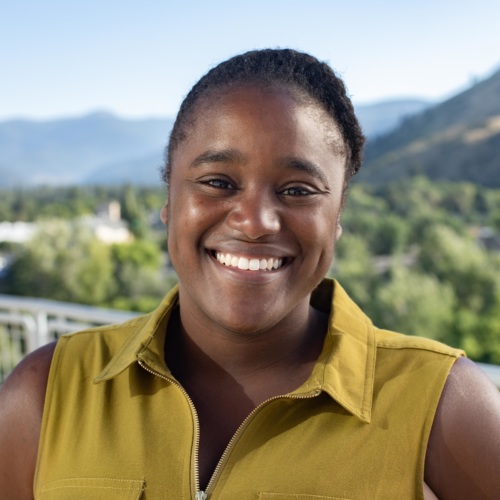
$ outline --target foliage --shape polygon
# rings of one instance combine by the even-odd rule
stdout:
[[[127,185],[123,186],[107,186],[41,187],[34,189],[0,189],[0,221],[36,221],[42,219],[48,219],[59,218],[69,220],[82,215],[94,213],[100,205],[114,199],[121,202],[124,219],[131,220],[135,217],[142,217],[146,218],[148,213],[154,210],[158,211],[164,202],[165,196],[163,187],[154,188]]]
[[[0,383],[2,383],[5,377],[11,372],[13,368],[22,358],[24,353],[20,342],[13,339],[13,337],[8,330],[6,326],[0,324]]]
[[[105,303],[114,292],[113,268],[110,249],[95,239],[88,229],[77,224],[71,225],[61,221],[51,221],[42,225],[38,233],[19,254],[7,272],[6,285],[7,293],[34,296],[95,305]]]
[[[441,282],[434,276],[418,272],[396,264],[391,271],[390,277],[384,285],[379,287],[375,295],[376,307],[372,318],[377,324],[390,325],[391,329],[416,335],[428,337],[445,342],[449,340],[447,333],[451,330],[456,299],[453,289],[450,284]]]
[[[493,233],[500,230],[500,190],[487,189],[470,183],[448,183],[431,181],[422,177],[416,177],[410,182],[397,182],[379,186],[353,185],[342,219],[344,233],[337,245],[336,257],[330,273],[335,276],[378,326],[402,332],[430,337],[466,350],[470,357],[477,360],[496,363],[500,361],[500,248],[487,250],[477,238],[479,227],[488,225]]]
[[[113,245],[111,249],[114,266],[114,274],[118,292],[110,299],[110,306],[119,309],[143,311],[148,312],[158,305],[159,301],[165,292],[173,284],[171,278],[165,274],[161,251],[153,242],[144,240],[137,240],[130,244]]]
[[[43,222],[38,233],[24,248],[20,247],[16,251],[16,257],[2,281],[2,293],[33,296],[92,305],[148,312],[158,304],[165,291],[175,283],[175,276],[166,271],[161,251],[153,241],[137,240],[130,244],[108,246],[96,239],[85,226],[59,220]]]

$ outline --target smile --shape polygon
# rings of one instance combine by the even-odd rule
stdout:
[[[283,266],[284,262],[284,258],[275,258],[273,257],[257,259],[259,258],[249,258],[228,253],[223,253],[216,251],[215,254],[216,259],[222,264],[229,267],[234,267],[242,270],[257,271],[269,271],[276,270]]]

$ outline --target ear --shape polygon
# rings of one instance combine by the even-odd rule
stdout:
[[[160,212],[160,216],[162,223],[166,226],[168,222],[168,201],[163,207]]]
[[[337,222],[335,233],[335,237],[336,241],[338,241],[342,234],[342,227],[339,220]]]

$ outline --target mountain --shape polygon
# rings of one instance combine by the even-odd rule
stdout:
[[[431,102],[420,99],[392,99],[369,104],[356,105],[355,110],[364,132],[368,139],[373,139],[389,132],[399,126],[404,119],[410,116],[418,113],[431,106]]]
[[[145,185],[160,184],[159,172],[163,159],[163,153],[173,121],[169,119],[126,120],[107,113],[99,112],[80,117],[47,121],[11,120],[0,123],[0,187],[47,185],[90,184],[121,184],[126,182]],[[395,100],[372,104],[355,106],[366,136],[373,138],[397,126],[402,119],[427,107],[429,103],[419,100]]]
[[[97,168],[91,172],[82,179],[81,183],[91,185],[117,185],[126,183],[137,185],[159,185],[161,182],[160,170],[162,166],[164,144],[153,153],[136,158],[113,162],[101,167]]]
[[[458,181],[468,181],[493,187],[500,187],[500,70],[491,76],[452,98],[411,117],[406,118],[399,127],[385,135],[373,139],[368,142],[364,164],[359,176],[359,180],[374,183],[383,183],[419,174],[431,178]]]
[[[107,113],[94,113],[83,117],[39,122],[24,120],[13,120],[0,123],[0,186],[6,187],[16,185],[26,186],[44,184],[79,184],[97,177],[96,172],[100,172],[104,177],[119,164],[134,161],[141,165],[141,176],[145,184],[159,183],[158,168],[162,162],[163,152],[173,120],[164,119],[124,120]]]

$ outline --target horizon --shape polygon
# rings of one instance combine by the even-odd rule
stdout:
[[[91,109],[80,114],[61,115],[50,117],[39,117],[19,116],[9,117],[5,119],[0,118],[0,123],[17,122],[44,123],[60,121],[68,121],[77,120],[100,115],[106,117],[127,121],[168,120],[174,121],[177,115],[160,115],[128,116],[106,109]],[[389,98],[378,101],[357,103],[352,103],[356,108],[376,106],[388,104],[408,102],[423,102],[427,103],[431,106],[437,105],[445,101],[434,101],[412,96],[408,97],[404,97]]]

